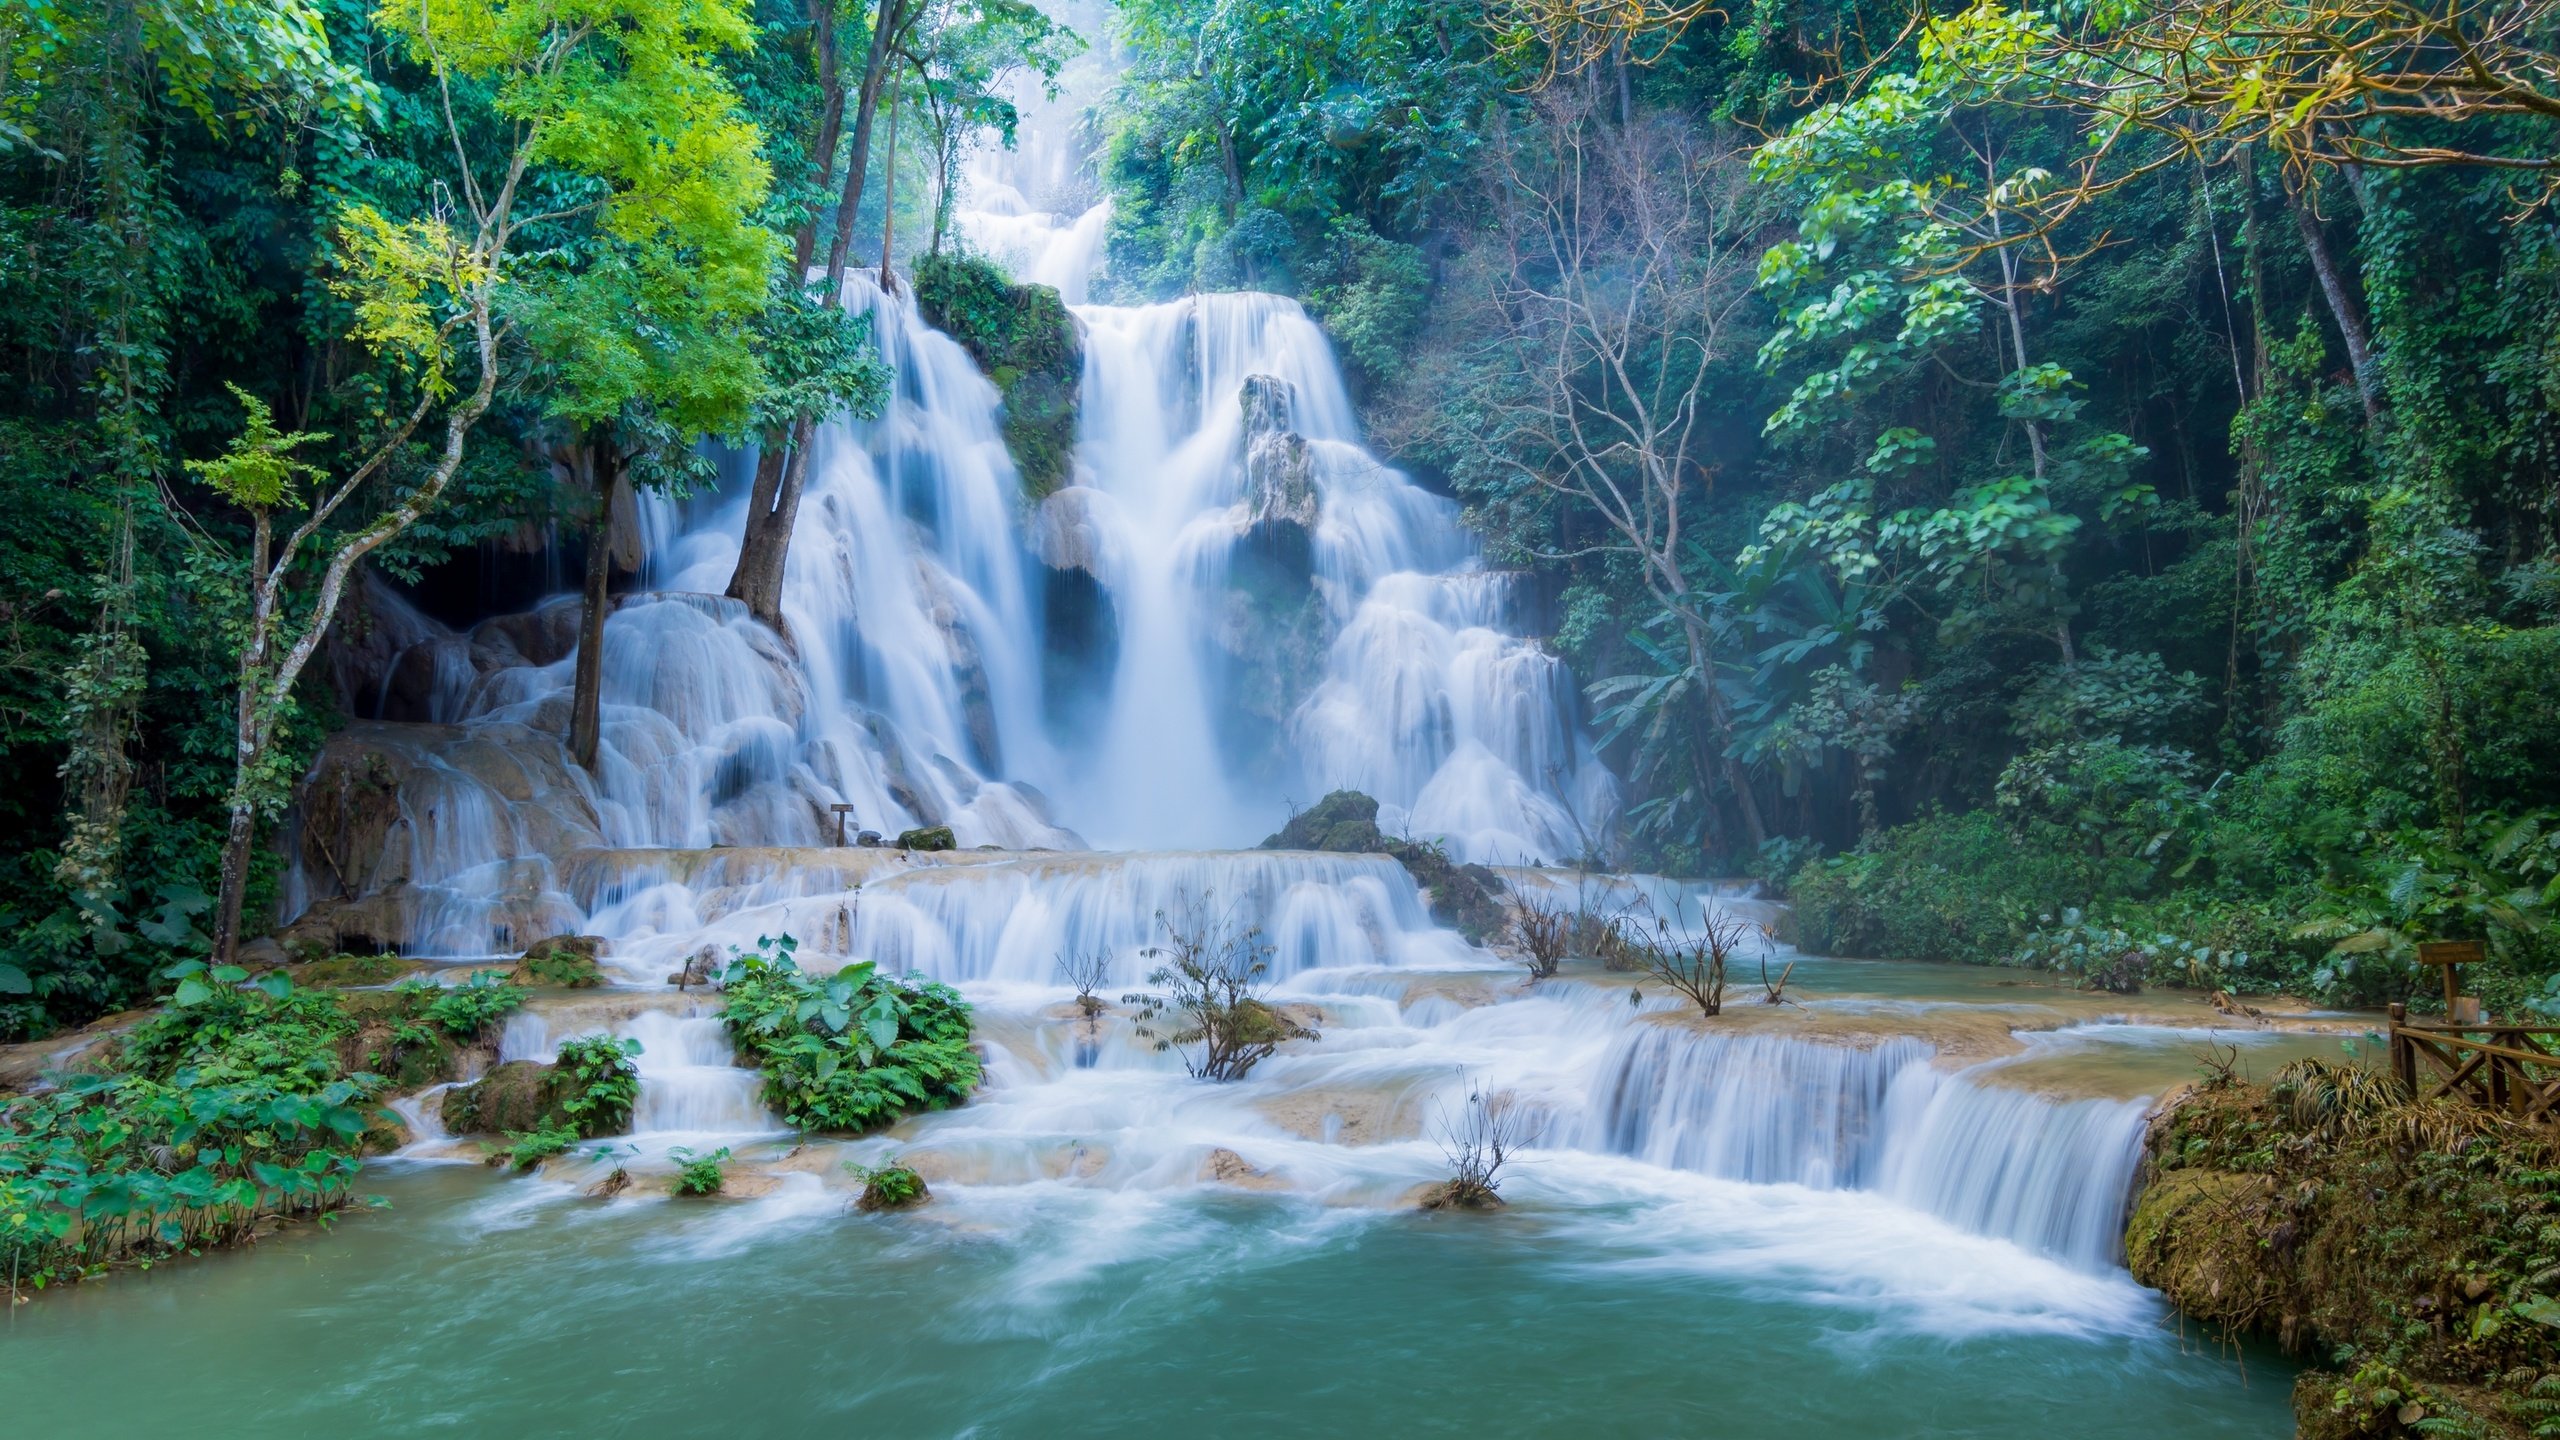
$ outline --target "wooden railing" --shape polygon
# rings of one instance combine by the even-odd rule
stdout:
[[[2560,1027],[2410,1021],[2401,1004],[2390,1007],[2389,1053],[2394,1073],[2417,1099],[2457,1097],[2530,1122],[2560,1123]]]

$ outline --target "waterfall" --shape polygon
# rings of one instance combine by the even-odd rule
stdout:
[[[1588,1106],[1581,1114],[1550,1126],[1550,1140],[1735,1180],[1875,1191],[1973,1232],[2007,1239],[2089,1270],[2106,1269],[2119,1259],[2123,1216],[2137,1166],[2147,1106],[2143,1101],[2058,1101],[1938,1072],[1931,1048],[1915,1040],[1892,1040],[1861,1048],[1772,1035],[1708,1036],[1671,1024],[1631,1026],[1599,1066]]]
[[[1561,660],[1519,635],[1514,577],[1484,571],[1448,500],[1429,493],[1367,451],[1329,344],[1297,302],[1274,295],[1235,292],[1148,306],[1077,306],[1087,348],[1077,488],[1050,500],[1097,534],[1098,576],[1122,625],[1122,645],[1075,813],[1098,838],[1119,843],[1248,843],[1271,825],[1279,797],[1353,787],[1377,797],[1384,828],[1442,840],[1459,859],[1522,863],[1571,859],[1604,846],[1615,817],[1615,786],[1581,732],[1575,682]]]
[[[344,909],[334,931],[442,958],[505,954],[564,930],[603,937],[614,993],[515,1015],[500,1038],[505,1059],[549,1059],[567,1034],[613,1033],[640,1041],[633,1139],[646,1150],[754,1142],[778,1130],[708,1001],[653,991],[691,958],[790,934],[803,967],[823,973],[855,961],[964,988],[977,1013],[988,1083],[968,1107],[901,1127],[899,1139],[964,1186],[1053,1182],[1136,1189],[1248,1183],[1366,1207],[1394,1204],[1445,1163],[1431,1128],[1481,1086],[1509,1091],[1547,1156],[1818,1191],[1931,1232],[1943,1223],[2094,1272],[2111,1266],[2144,1114],[2141,1102],[2055,1102],[1940,1066],[1922,1039],[1839,1045],[1751,1026],[1701,1034],[1614,978],[1533,985],[1435,922],[1410,872],[1388,856],[1249,851],[1299,804],[1341,787],[1375,796],[1380,826],[1491,865],[1519,892],[1687,928],[1752,902],[1730,888],[1542,870],[1611,848],[1619,786],[1591,747],[1570,667],[1538,640],[1535,587],[1486,564],[1452,502],[1372,454],[1323,329],[1295,300],[1263,293],[1201,294],[1157,305],[1095,302],[1107,208],[1081,204],[1055,146],[1030,171],[981,168],[959,232],[1069,300],[1084,357],[1073,471],[1054,494],[1027,496],[1002,436],[1002,394],[960,345],[858,271],[843,301],[868,321],[896,380],[884,415],[817,427],[775,630],[722,593],[737,562],[754,456],[720,453],[717,490],[637,504],[645,568],[605,622],[600,756],[589,770],[564,753],[579,617],[572,597],[452,630],[385,593],[379,719],[334,738],[296,825],[287,912],[325,895]],[[1171,928],[1202,925],[1249,943],[1277,1002],[1322,1030],[1231,1086],[1192,1085],[1172,1044],[1113,1001],[1147,985]],[[932,854],[834,842],[838,825],[884,832],[948,824],[961,848]],[[1099,957],[1105,1014],[1084,1016],[1058,967],[1062,956]],[[1071,604],[1105,617],[1109,645],[1069,645]]]

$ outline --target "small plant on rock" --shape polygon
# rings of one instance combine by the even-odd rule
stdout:
[[[675,1147],[669,1153],[679,1166],[673,1185],[673,1192],[680,1196],[706,1196],[719,1193],[725,1185],[725,1168],[732,1158],[732,1151],[726,1146],[708,1154],[698,1154],[687,1147]]]
[[[1108,950],[1099,946],[1072,952],[1060,952],[1055,959],[1057,970],[1076,990],[1076,1002],[1087,1021],[1098,1017],[1106,1005],[1095,992],[1109,977],[1113,957]]]
[[[524,1004],[525,988],[512,982],[501,972],[481,969],[460,984],[444,988],[422,980],[402,983],[397,993],[414,998],[420,1003],[424,1018],[454,1038],[465,1042],[478,1038]]]
[[[868,1213],[908,1208],[930,1199],[929,1188],[920,1173],[891,1157],[877,1167],[848,1162],[845,1169],[863,1186],[856,1207]]]
[[[1504,1204],[1498,1193],[1501,1170],[1524,1139],[1524,1117],[1511,1091],[1489,1092],[1473,1086],[1457,1117],[1442,1117],[1438,1127],[1440,1142],[1452,1168],[1452,1178],[1426,1193],[1424,1208],[1492,1209]]]
[[[1159,1051],[1181,1048],[1186,1066],[1194,1077],[1220,1081],[1239,1080],[1286,1041],[1321,1038],[1262,999],[1271,951],[1259,928],[1239,925],[1231,912],[1215,910],[1206,896],[1183,905],[1176,914],[1159,911],[1155,917],[1166,939],[1146,953],[1159,963],[1146,979],[1164,993],[1129,994],[1122,999],[1138,1009],[1136,1033],[1152,1040]]]
[[[529,1170],[542,1161],[564,1153],[580,1139],[579,1132],[570,1126],[544,1124],[526,1132],[506,1132],[507,1145],[492,1148],[489,1164],[503,1164],[516,1171]]]

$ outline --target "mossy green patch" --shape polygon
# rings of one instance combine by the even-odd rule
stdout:
[[[1055,287],[1013,283],[993,262],[974,256],[935,252],[917,259],[913,269],[914,293],[924,319],[962,344],[997,386],[1005,402],[1001,430],[1029,499],[1042,499],[1067,482],[1072,470],[1083,356],[1075,322]]]

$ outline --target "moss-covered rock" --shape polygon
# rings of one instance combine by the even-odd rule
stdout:
[[[901,833],[897,841],[898,848],[931,852],[950,851],[957,848],[954,831],[948,826],[932,826],[911,829]]]
[[[1082,365],[1081,344],[1075,321],[1055,287],[1014,283],[990,260],[957,254],[928,254],[914,261],[913,291],[923,318],[967,349],[1003,397],[1002,434],[1029,497],[1037,501],[1067,482],[1072,470]]]
[[[1385,854],[1398,860],[1427,895],[1433,916],[1479,945],[1500,931],[1505,920],[1500,877],[1482,865],[1457,865],[1435,844],[1386,836],[1376,824],[1377,801],[1363,793],[1346,790],[1331,792],[1264,841],[1261,848]]]
[[[2338,1372],[2307,1375],[2295,1395],[2301,1434],[2320,1437],[2404,1436],[2430,1415],[2470,1427],[2450,1433],[2525,1435],[2532,1387],[2560,1368],[2560,1158],[2549,1135],[2455,1101],[2412,1103],[2388,1078],[2345,1066],[2303,1061],[2262,1086],[2224,1079],[2190,1092],[2154,1118],[2147,1140],[2148,1178],[2128,1218],[2125,1255],[2135,1278],[2161,1291],[2182,1313],[2232,1333],[2264,1335],[2292,1353],[2316,1355]]]
[[[528,948],[510,972],[510,978],[521,985],[569,988],[593,988],[605,983],[599,960],[603,942],[599,937],[564,934],[547,938]]]
[[[573,1097],[573,1081],[548,1062],[510,1061],[494,1066],[482,1079],[467,1085],[458,1085],[445,1093],[440,1113],[446,1129],[453,1134],[489,1134],[531,1131],[544,1126],[574,1127],[563,1102]]]

